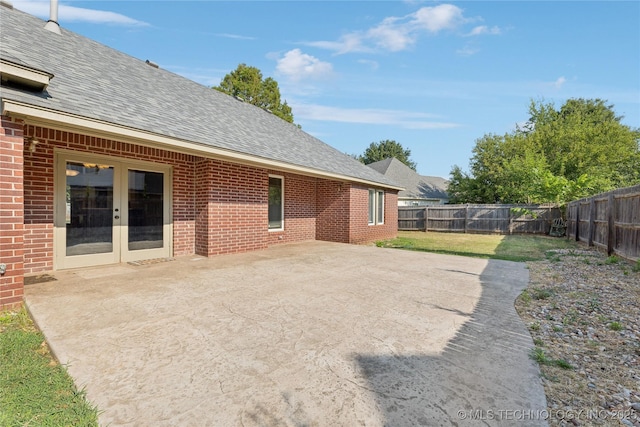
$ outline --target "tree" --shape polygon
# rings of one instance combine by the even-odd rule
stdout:
[[[358,160],[365,164],[368,164],[394,157],[415,171],[417,166],[415,162],[410,159],[411,153],[410,149],[406,149],[399,143],[393,140],[384,140],[377,143],[372,142],[362,155],[358,156]]]
[[[291,108],[286,101],[282,102],[278,84],[273,78],[269,77],[263,80],[262,72],[257,68],[244,64],[240,64],[237,69],[226,75],[221,82],[219,86],[212,87],[221,92],[240,98],[244,101],[270,111],[275,115],[290,123],[294,120]]]
[[[457,166],[452,167],[450,184],[448,189],[454,202],[493,203],[541,203],[552,202],[562,205],[575,199],[621,187],[640,183],[640,131],[621,124],[622,117],[616,115],[612,106],[601,100],[570,99],[558,110],[551,104],[531,102],[529,109],[530,119],[526,124],[505,135],[487,135],[477,140],[470,163],[470,173],[465,173]]]

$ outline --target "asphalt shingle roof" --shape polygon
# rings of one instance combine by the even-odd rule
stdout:
[[[396,158],[389,158],[366,165],[379,172],[405,188],[397,194],[399,198],[448,199],[447,188],[448,181],[441,177],[423,176],[414,171]]]
[[[393,187],[395,183],[382,175],[273,114],[163,69],[150,66],[143,61],[62,28],[59,35],[44,29],[45,22],[24,12],[0,6],[0,57],[52,73],[54,77],[45,92],[35,93],[2,86],[0,97],[65,113],[73,114],[160,135],[249,155],[258,158],[283,162],[292,165],[345,176]]]

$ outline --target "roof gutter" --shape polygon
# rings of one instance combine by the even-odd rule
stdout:
[[[29,124],[40,125],[46,127],[52,127],[108,139],[120,139],[126,141],[131,141],[141,145],[205,157],[214,158],[247,165],[280,170],[315,177],[354,182],[371,186],[386,188],[394,190],[403,190],[404,188],[388,184],[297,165],[238,152],[153,133],[104,121],[61,112],[9,99],[2,99],[2,114],[10,117],[28,120]]]

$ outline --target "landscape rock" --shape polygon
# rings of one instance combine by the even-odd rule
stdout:
[[[540,364],[550,417],[549,426],[640,426],[640,272],[634,271],[633,265],[623,261],[613,262],[602,253],[591,248],[553,250],[547,260],[527,263],[530,273],[530,285],[516,301],[516,309],[529,330],[534,341],[544,352],[546,361]]]

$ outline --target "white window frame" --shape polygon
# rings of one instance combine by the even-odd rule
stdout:
[[[284,231],[285,223],[284,213],[285,199],[285,181],[284,176],[280,175],[270,174],[267,177],[272,178],[280,179],[281,185],[281,210],[280,214],[281,222],[281,226],[278,228],[271,228],[269,225],[269,218],[268,221],[268,231],[273,232]],[[268,202],[268,211],[269,209],[269,200]],[[268,182],[268,190],[270,185]]]
[[[368,225],[384,225],[384,190],[370,189],[368,191]]]
[[[379,189],[376,193],[376,206],[377,210],[376,215],[376,224],[380,225],[384,224],[385,197],[384,196],[385,192]]]

